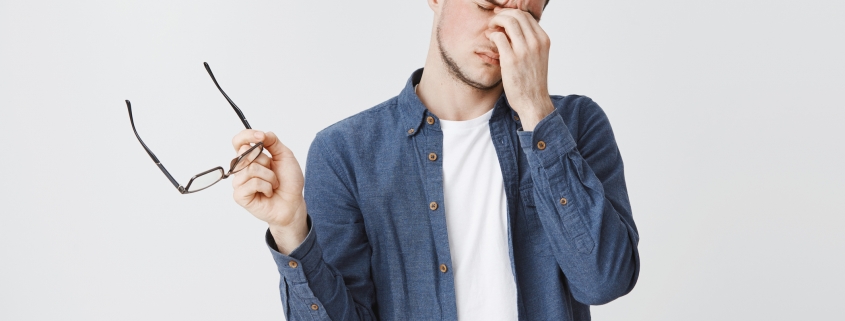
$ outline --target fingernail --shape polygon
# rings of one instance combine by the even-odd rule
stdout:
[[[263,134],[262,132],[257,131],[253,133],[255,138],[260,138],[258,139],[262,138]]]

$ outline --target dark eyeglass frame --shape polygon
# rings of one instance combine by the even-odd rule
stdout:
[[[241,170],[253,162],[263,152],[263,143],[259,142],[237,157],[233,158],[230,163],[230,167],[228,172],[223,172],[223,167],[219,166],[195,175],[190,180],[188,184],[184,187],[177,182],[161,163],[152,151],[146,145],[140,137],[136,129],[132,112],[131,104],[129,100],[125,100],[127,107],[132,128],[137,139],[154,162],[168,179],[181,194],[187,194],[197,192],[205,189]],[[242,112],[221,88],[211,70],[207,62],[203,62],[204,66],[216,86],[232,107],[242,122],[246,129],[252,129]],[[195,190],[191,190],[191,186],[197,178],[204,176],[215,171],[219,171],[223,174],[215,181],[202,188]],[[249,162],[239,169],[237,165],[245,160]],[[253,159],[245,158],[252,155],[256,155]],[[257,153],[253,154],[257,150]]]

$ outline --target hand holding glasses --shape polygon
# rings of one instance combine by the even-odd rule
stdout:
[[[258,142],[237,157],[230,161],[229,170],[225,173],[223,167],[219,166],[200,173],[195,175],[191,178],[186,186],[181,186],[169,173],[150,149],[145,144],[139,136],[134,124],[131,105],[130,101],[126,99],[126,103],[133,131],[138,140],[155,163],[180,193],[185,194],[191,193],[203,190],[228,177],[244,169],[260,156],[263,150],[263,142]],[[208,64],[204,61],[204,66],[217,88],[226,99],[235,111],[242,122],[247,129],[252,129],[241,111],[222,89],[214,76]]]

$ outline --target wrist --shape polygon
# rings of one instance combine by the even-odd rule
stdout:
[[[530,110],[520,113],[518,112],[520,116],[521,123],[524,131],[533,131],[537,124],[547,116],[554,111],[554,106],[551,102],[551,100],[547,98],[547,99],[543,101],[537,102],[531,104],[532,108]]]
[[[298,210],[293,221],[289,224],[285,225],[273,224],[269,224],[269,229],[279,252],[285,255],[289,255],[294,250],[305,240],[309,232],[307,213],[303,210],[301,214]]]

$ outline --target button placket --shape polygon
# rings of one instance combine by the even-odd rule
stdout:
[[[438,272],[442,263],[449,263],[451,256],[449,247],[445,213],[442,208],[443,196],[443,177],[441,157],[443,137],[435,116],[428,114],[423,117],[424,125],[418,128],[417,134],[413,140],[416,146],[421,167],[421,182],[424,186],[428,209],[424,210],[429,216],[432,240],[436,254],[431,266]],[[454,284],[450,274],[443,274],[443,277],[439,278],[440,286],[446,288],[453,288]],[[420,204],[421,208],[426,205]]]

